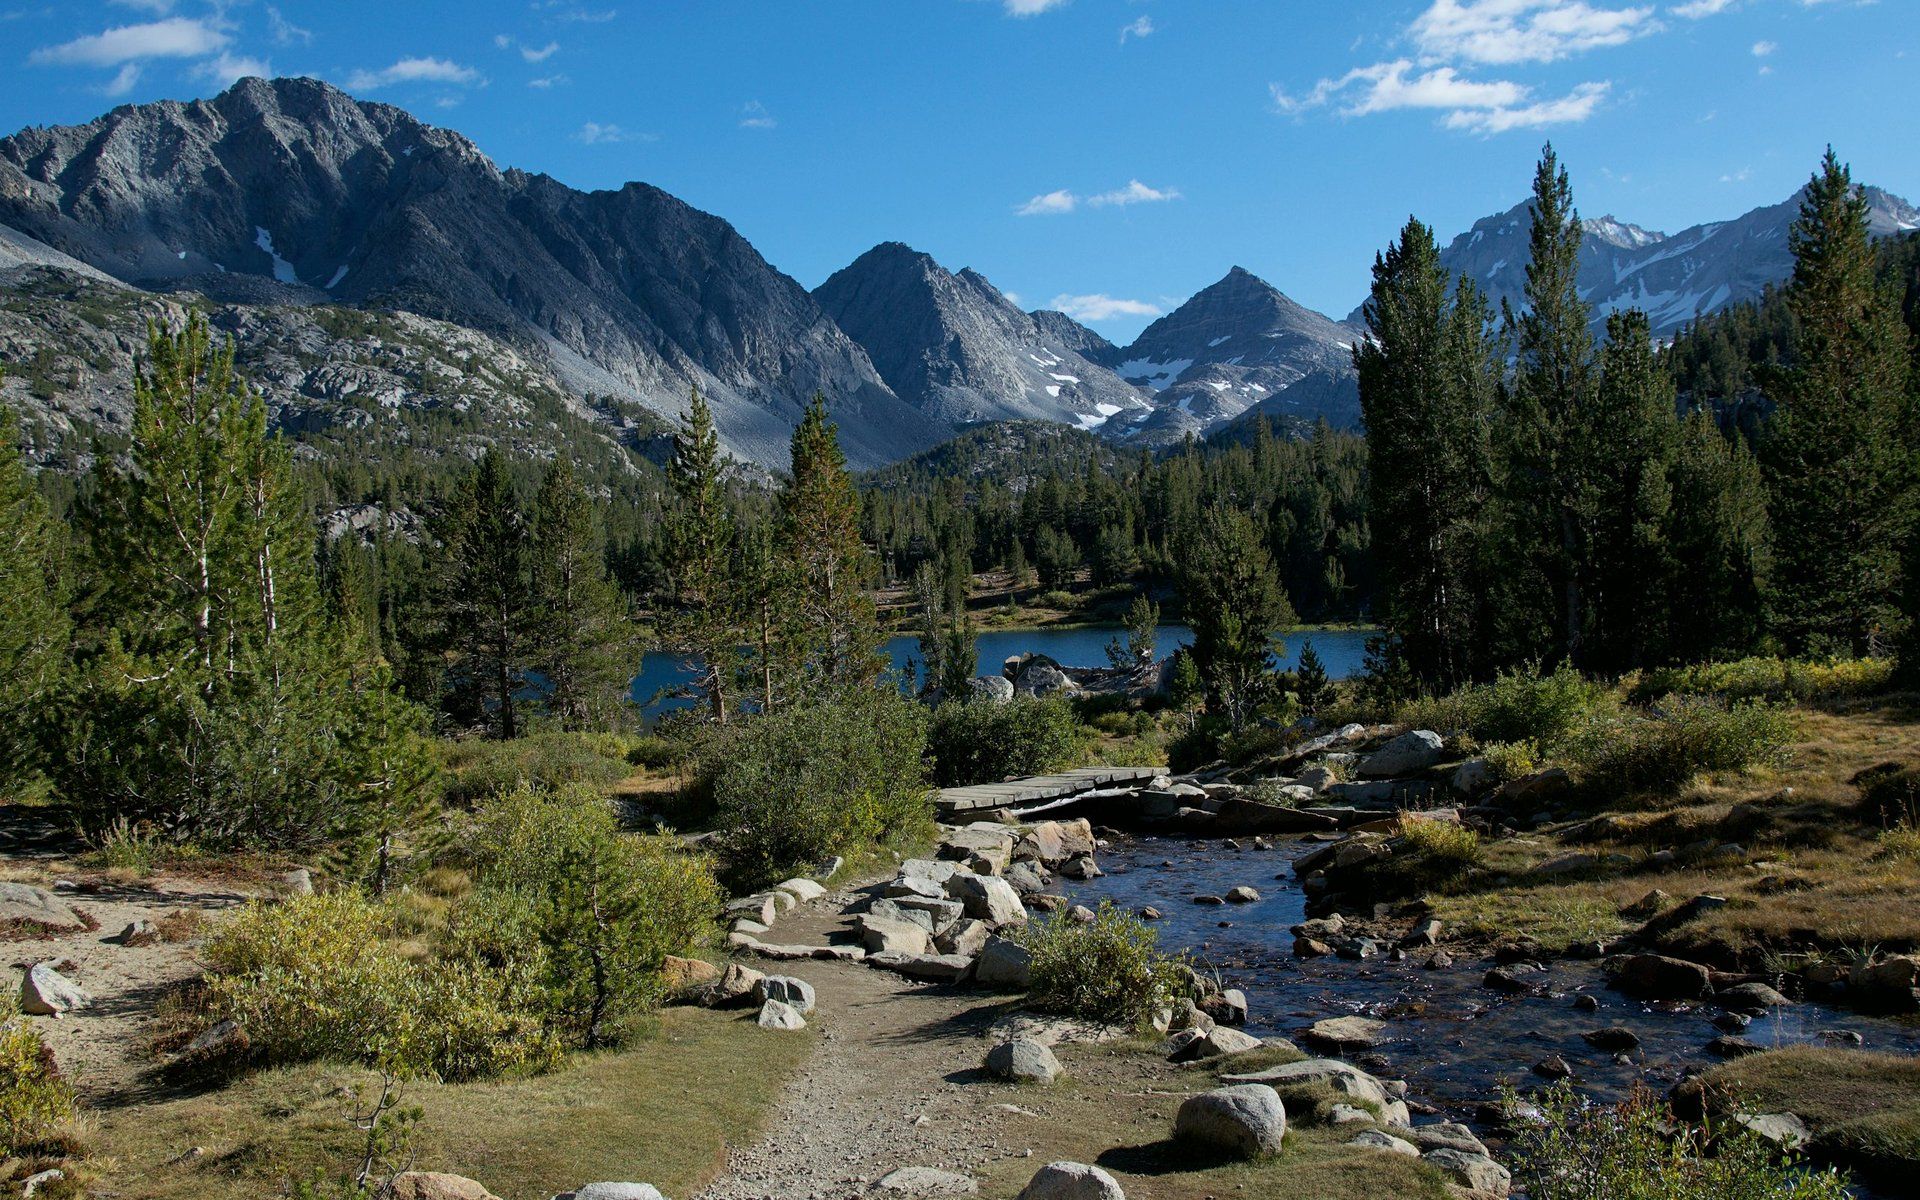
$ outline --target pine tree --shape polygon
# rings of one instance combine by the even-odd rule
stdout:
[[[1742,657],[1759,651],[1765,626],[1763,604],[1771,560],[1765,493],[1758,464],[1742,438],[1723,433],[1710,413],[1695,411],[1680,424],[1670,474],[1671,497],[1665,531],[1664,625],[1660,658],[1685,663]]]
[[[798,656],[797,692],[818,697],[874,682],[884,666],[875,603],[868,588],[874,561],[859,533],[859,502],[822,395],[815,393],[792,437],[791,474],[780,494],[781,550],[791,584],[786,600],[787,640]]]
[[[1310,716],[1316,716],[1333,701],[1333,687],[1323,662],[1309,641],[1303,641],[1295,671],[1296,697],[1303,711]]]
[[[977,669],[977,627],[970,616],[963,613],[955,616],[948,624],[937,684],[946,699],[964,701],[970,699],[972,682]]]
[[[1202,517],[1199,532],[1188,544],[1183,563],[1185,613],[1194,632],[1190,652],[1206,685],[1208,711],[1225,718],[1235,731],[1241,729],[1264,694],[1270,677],[1269,657],[1277,647],[1273,630],[1295,619],[1273,563],[1250,517],[1238,510],[1215,507]]]
[[[448,657],[448,709],[459,723],[486,727],[498,738],[511,739],[523,733],[519,703],[534,665],[538,616],[533,593],[527,526],[502,452],[491,447],[467,476],[439,522],[435,609]]]
[[[1608,676],[1648,664],[1657,655],[1662,589],[1670,574],[1664,535],[1671,498],[1669,474],[1677,429],[1672,384],[1657,359],[1646,314],[1631,310],[1609,316],[1598,384],[1569,424],[1569,440],[1577,446],[1601,448],[1603,455],[1576,451],[1566,457],[1579,474],[1574,509],[1581,555],[1574,566],[1582,601],[1581,667]]]
[[[322,609],[310,523],[284,442],[267,434],[265,404],[233,373],[232,344],[215,346],[197,313],[177,335],[151,328],[147,357],[136,369],[130,443],[124,464],[102,453],[94,498],[82,513],[91,578],[91,657],[59,724],[60,787],[94,819],[148,820],[212,844],[255,842],[290,848],[360,835],[385,812],[415,812],[431,771],[420,743],[420,714],[393,694],[382,661],[361,652]]]
[[[1356,347],[1354,356],[1368,437],[1370,522],[1380,566],[1379,618],[1397,636],[1412,669],[1431,685],[1444,690],[1472,678],[1482,668],[1479,579],[1490,478],[1487,424],[1497,377],[1485,303],[1467,281],[1451,289],[1431,230],[1411,218],[1399,238],[1375,263],[1373,289],[1364,311],[1371,337]]]
[[[719,439],[707,403],[696,387],[676,433],[667,475],[676,500],[667,537],[667,577],[671,594],[661,622],[663,640],[678,653],[693,676],[692,686],[704,696],[713,721],[724,725],[732,707],[729,697],[741,638],[741,596],[732,575],[736,530],[725,492]]]
[[[947,612],[946,599],[936,579],[932,564],[923,562],[914,578],[914,595],[920,622],[917,641],[923,672],[922,691],[930,691],[939,686],[944,674],[943,662],[947,647]]]
[[[1574,210],[1569,179],[1550,144],[1544,150],[1535,175],[1524,311],[1506,313],[1517,369],[1500,420],[1499,450],[1504,461],[1501,506],[1504,543],[1497,575],[1504,585],[1502,624],[1507,645],[1538,657],[1581,660],[1586,615],[1577,565],[1583,557],[1579,508],[1581,481],[1604,469],[1589,460],[1606,456],[1607,447],[1582,444],[1573,434],[1579,412],[1589,403],[1594,365],[1589,308],[1579,296],[1578,279],[1582,226]]]
[[[601,725],[622,702],[637,668],[638,640],[630,620],[626,601],[608,574],[592,504],[567,461],[559,458],[548,470],[535,502],[531,569],[535,595],[535,667],[547,684],[546,707],[566,730],[582,730]]]
[[[65,606],[65,586],[60,569],[61,537],[24,466],[12,412],[0,407],[0,800],[8,799],[27,782],[40,763],[41,743],[34,733],[44,701],[64,673],[70,624]]]
[[[1911,351],[1895,298],[1877,286],[1864,195],[1830,148],[1807,188],[1790,241],[1796,262],[1786,299],[1795,319],[1791,363],[1759,441],[1776,557],[1769,603],[1772,627],[1788,649],[1798,653],[1864,654],[1877,649],[1896,618],[1900,575],[1899,550],[1913,521],[1913,472],[1908,388]]]

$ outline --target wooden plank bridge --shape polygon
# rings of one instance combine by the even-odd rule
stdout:
[[[995,809],[1047,804],[1104,788],[1140,785],[1165,772],[1165,767],[1088,767],[1056,774],[998,783],[942,789],[936,798],[940,814],[945,819],[967,818]]]

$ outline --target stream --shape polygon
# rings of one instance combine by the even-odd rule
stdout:
[[[1377,1054],[1380,1075],[1407,1079],[1413,1095],[1463,1120],[1508,1084],[1524,1090],[1544,1084],[1532,1065],[1556,1053],[1573,1068],[1575,1085],[1590,1095],[1619,1100],[1641,1082],[1663,1095],[1687,1066],[1719,1062],[1704,1047],[1721,1032],[1711,1022],[1722,1010],[1714,1004],[1644,1003],[1606,987],[1598,962],[1556,961],[1545,975],[1547,997],[1513,997],[1494,992],[1481,982],[1491,963],[1463,954],[1450,969],[1425,970],[1430,951],[1410,951],[1406,961],[1368,960],[1294,959],[1290,927],[1306,919],[1306,899],[1291,871],[1291,861],[1315,844],[1281,841],[1268,851],[1230,849],[1224,842],[1182,838],[1116,837],[1097,856],[1105,876],[1085,882],[1059,881],[1071,901],[1094,906],[1105,900],[1132,912],[1150,904],[1164,915],[1154,923],[1163,950],[1187,952],[1196,967],[1247,993],[1250,1034],[1294,1038],[1321,1018],[1356,1014],[1387,1020],[1391,1024],[1377,1050],[1349,1057],[1364,1066]],[[1920,1053],[1920,1020],[1865,1015],[1815,1002],[1803,1002],[1756,1018],[1741,1035],[1765,1047],[1830,1040],[1829,1035],[1858,1034],[1865,1049]],[[1624,1065],[1585,1044],[1582,1033],[1608,1026],[1626,1026],[1643,1044]],[[1239,884],[1255,887],[1263,897],[1255,904],[1196,906],[1194,895],[1221,895]],[[1577,1011],[1573,1000],[1581,992],[1597,999],[1598,1011]]]

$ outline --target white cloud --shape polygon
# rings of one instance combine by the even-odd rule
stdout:
[[[164,15],[171,11],[175,0],[109,0],[113,4],[123,7],[131,8],[159,15]]]
[[[1620,8],[1593,7],[1582,0],[1436,0],[1409,27],[1410,37],[1428,59],[1492,65],[1550,62],[1595,49],[1620,45],[1660,29],[1651,6]]]
[[[1037,195],[1015,209],[1018,216],[1058,215],[1073,212],[1080,200],[1072,191],[1062,189],[1053,192]]]
[[[1007,15],[1015,17],[1030,17],[1064,6],[1070,0],[1003,0],[1003,6]]]
[[[250,77],[271,78],[273,73],[270,62],[251,56],[222,53],[198,64],[193,69],[194,76],[224,88],[240,79]]]
[[[137,84],[141,74],[141,69],[136,63],[125,63],[109,83],[102,88],[103,94],[109,97],[118,97],[127,94]]]
[[[562,72],[554,75],[530,79],[527,83],[528,87],[544,90],[570,82],[569,77]]]
[[[303,45],[311,43],[313,35],[310,30],[295,25],[285,18],[277,7],[270,6],[266,9],[270,34],[274,42],[279,46]]]
[[[1100,322],[1125,317],[1157,317],[1164,311],[1156,305],[1144,301],[1114,297],[1104,294],[1076,295],[1062,294],[1054,297],[1048,307],[1083,322]]]
[[[499,49],[504,50],[509,48],[513,45],[513,40],[509,35],[503,34],[496,34],[493,39],[494,45]]]
[[[197,58],[216,52],[226,46],[230,40],[225,33],[200,20],[184,18],[170,18],[145,24],[122,26],[60,44],[34,50],[28,58],[31,63],[46,65],[116,66],[126,62],[155,58]]]
[[[482,77],[475,69],[448,60],[429,56],[403,58],[386,68],[376,71],[356,70],[347,77],[346,86],[352,90],[372,90],[399,84],[424,82],[465,86],[480,82]]]
[[[1746,183],[1752,176],[1752,167],[1743,167],[1735,171],[1721,175],[1718,181],[1724,184]]]
[[[1093,206],[1125,206],[1142,203],[1165,202],[1181,198],[1181,193],[1173,189],[1155,189],[1134,178],[1124,187],[1089,197],[1087,203]]]
[[[1145,38],[1156,32],[1156,27],[1150,16],[1142,15],[1120,29],[1119,41],[1124,44],[1129,37],[1140,38]]]
[[[632,142],[635,135],[615,125],[602,125],[597,121],[589,121],[574,133],[574,140],[585,146],[604,146],[610,142]]]
[[[778,123],[761,101],[753,100],[741,106],[739,125],[743,128],[769,130],[775,128]]]
[[[1589,118],[1609,93],[1610,84],[1602,81],[1578,84],[1571,93],[1557,99],[1535,102],[1520,106],[1502,106],[1478,110],[1457,110],[1449,113],[1444,121],[1445,127],[1493,134],[1518,129],[1536,129],[1549,126],[1582,122]]]
[[[1739,0],[1691,0],[1691,2],[1678,5],[1668,10],[1674,15],[1687,19],[1699,19],[1719,14],[1734,6]]]
[[[1751,51],[1755,57],[1767,57],[1774,53],[1777,48],[1777,44],[1771,41],[1762,40],[1753,44]]]
[[[520,50],[521,57],[528,63],[541,63],[561,49],[558,43],[550,41],[545,46],[537,48],[522,46]]]

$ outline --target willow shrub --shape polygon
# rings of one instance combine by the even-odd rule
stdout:
[[[1711,698],[1675,696],[1648,710],[1590,724],[1568,747],[1569,758],[1582,765],[1585,785],[1605,793],[1668,793],[1702,772],[1741,770],[1781,763],[1797,728],[1790,710],[1762,702],[1725,703]]]
[[[1070,701],[1061,697],[1037,698],[1025,697],[1002,703],[978,701],[944,703],[934,712],[928,733],[935,783],[948,787],[997,782],[1010,776],[1025,777],[1052,773],[1080,765],[1091,739]]]
[[[1717,697],[1725,701],[1758,700],[1777,702],[1829,702],[1883,691],[1891,682],[1893,663],[1890,659],[1844,659],[1808,661],[1770,657],[1751,657],[1733,661],[1654,669],[1640,674],[1629,691],[1636,702],[1649,703],[1671,694]]]
[[[1090,922],[1075,921],[1064,910],[1026,927],[1016,939],[1032,954],[1028,1003],[1039,1010],[1134,1027],[1144,1026],[1156,1011],[1169,1006],[1180,993],[1186,972],[1178,962],[1158,952],[1156,932],[1141,919],[1104,902]]]
[[[52,1054],[43,1042],[37,1029],[17,1011],[17,1004],[9,994],[0,999],[0,1157],[28,1153],[48,1139],[74,1114],[74,1091],[58,1071]]]
[[[922,706],[888,689],[874,688],[835,700],[786,709],[772,715],[744,720],[702,745],[702,772],[711,789],[731,871],[744,884],[766,883],[797,867],[808,867],[850,850],[930,832],[933,811],[926,767],[927,717]]]
[[[1532,1200],[1842,1200],[1850,1195],[1845,1177],[1835,1172],[1815,1170],[1751,1132],[1731,1125],[1717,1128],[1708,1154],[1701,1133],[1683,1127],[1676,1136],[1672,1115],[1664,1104],[1643,1092],[1618,1105],[1595,1104],[1562,1082],[1532,1098],[1542,1116],[1517,1139],[1514,1158],[1515,1180]]]

